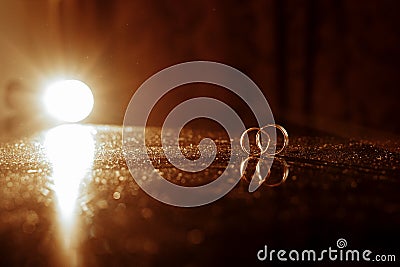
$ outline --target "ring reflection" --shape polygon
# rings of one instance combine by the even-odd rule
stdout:
[[[242,178],[249,182],[249,192],[254,192],[262,183],[269,187],[275,187],[280,185],[285,182],[289,174],[289,166],[285,160],[277,157],[273,158],[264,157],[266,158],[251,157],[242,160],[240,167],[240,171]],[[271,169],[277,169],[276,163],[281,165],[282,170],[282,174],[277,176],[278,179],[271,177]],[[267,161],[271,161],[274,163],[269,162]]]

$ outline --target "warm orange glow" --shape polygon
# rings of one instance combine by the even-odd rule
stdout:
[[[62,125],[48,131],[45,138],[45,145],[47,156],[51,162],[53,171],[52,176],[58,206],[58,210],[61,222],[61,228],[66,247],[70,247],[70,240],[76,215],[76,207],[82,180],[90,170],[93,161],[94,151],[94,141],[89,126],[73,125]]]
[[[92,111],[94,102],[93,95],[89,87],[83,82],[76,80],[62,80],[49,85],[46,89],[43,100],[47,111],[52,116],[60,121],[71,122],[77,122],[86,118]]]

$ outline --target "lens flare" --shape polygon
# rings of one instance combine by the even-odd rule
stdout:
[[[62,80],[49,85],[46,89],[43,98],[44,105],[48,113],[57,120],[68,122],[77,122],[86,118],[91,112],[93,108],[94,101],[92,92],[86,84],[78,80]]]

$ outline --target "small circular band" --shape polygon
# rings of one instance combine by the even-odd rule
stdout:
[[[260,150],[260,155],[262,155],[266,153],[270,145],[271,141],[270,135],[265,131],[263,129],[259,129],[259,130],[256,135],[256,143],[257,145]],[[268,141],[265,147],[263,147],[261,139],[261,133],[262,133],[267,136],[268,140]]]
[[[268,142],[268,146],[265,148],[264,149],[261,143],[261,132],[265,134],[266,134],[266,132],[264,130],[270,127],[273,127],[280,130],[282,133],[284,138],[284,142],[282,147],[278,150],[273,153],[267,153],[268,156],[273,156],[281,153],[289,143],[289,137],[287,132],[285,128],[280,125],[276,124],[269,124],[259,129],[259,130],[256,135],[256,141],[257,145],[262,152],[261,154],[265,154],[267,152],[270,142]],[[269,135],[267,134],[268,136],[269,138]]]
[[[240,138],[240,144],[243,151],[250,155],[259,155],[260,153],[254,153],[251,151],[250,144],[249,145],[249,151],[247,148],[244,143],[244,138],[245,140],[246,134],[247,134],[253,131],[257,131],[256,137],[257,139],[257,135],[260,130],[260,128],[254,127],[248,129],[243,132]],[[270,140],[268,140],[268,148]],[[261,155],[263,150],[261,149]],[[269,136],[268,134],[264,132],[266,134],[267,134],[269,138]]]
[[[267,125],[262,127],[263,128],[253,127],[248,129],[243,132],[240,138],[240,143],[242,150],[248,154],[253,156],[266,154],[268,156],[274,156],[281,153],[286,147],[289,143],[289,138],[288,134],[286,130],[283,126],[276,124],[271,124]],[[264,130],[270,127],[273,127],[281,131],[282,134],[284,139],[283,146],[278,150],[273,153],[267,153],[268,149],[270,145],[271,141],[270,135]],[[246,134],[253,131],[257,131],[256,136],[256,142],[257,146],[260,150],[260,153],[255,153],[250,150],[245,146],[244,141]],[[266,146],[263,146],[261,139],[261,133],[267,136],[268,137],[268,141]],[[249,146],[250,148],[250,143]]]

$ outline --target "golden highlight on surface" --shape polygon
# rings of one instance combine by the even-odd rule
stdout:
[[[62,237],[66,248],[70,248],[71,236],[73,231],[73,227],[75,222],[77,201],[79,197],[80,188],[82,181],[86,176],[92,165],[94,154],[94,141],[89,127],[73,124],[69,124],[56,127],[48,131],[45,138],[45,146],[47,155],[52,165],[52,179],[54,186],[54,190],[56,197]]]

